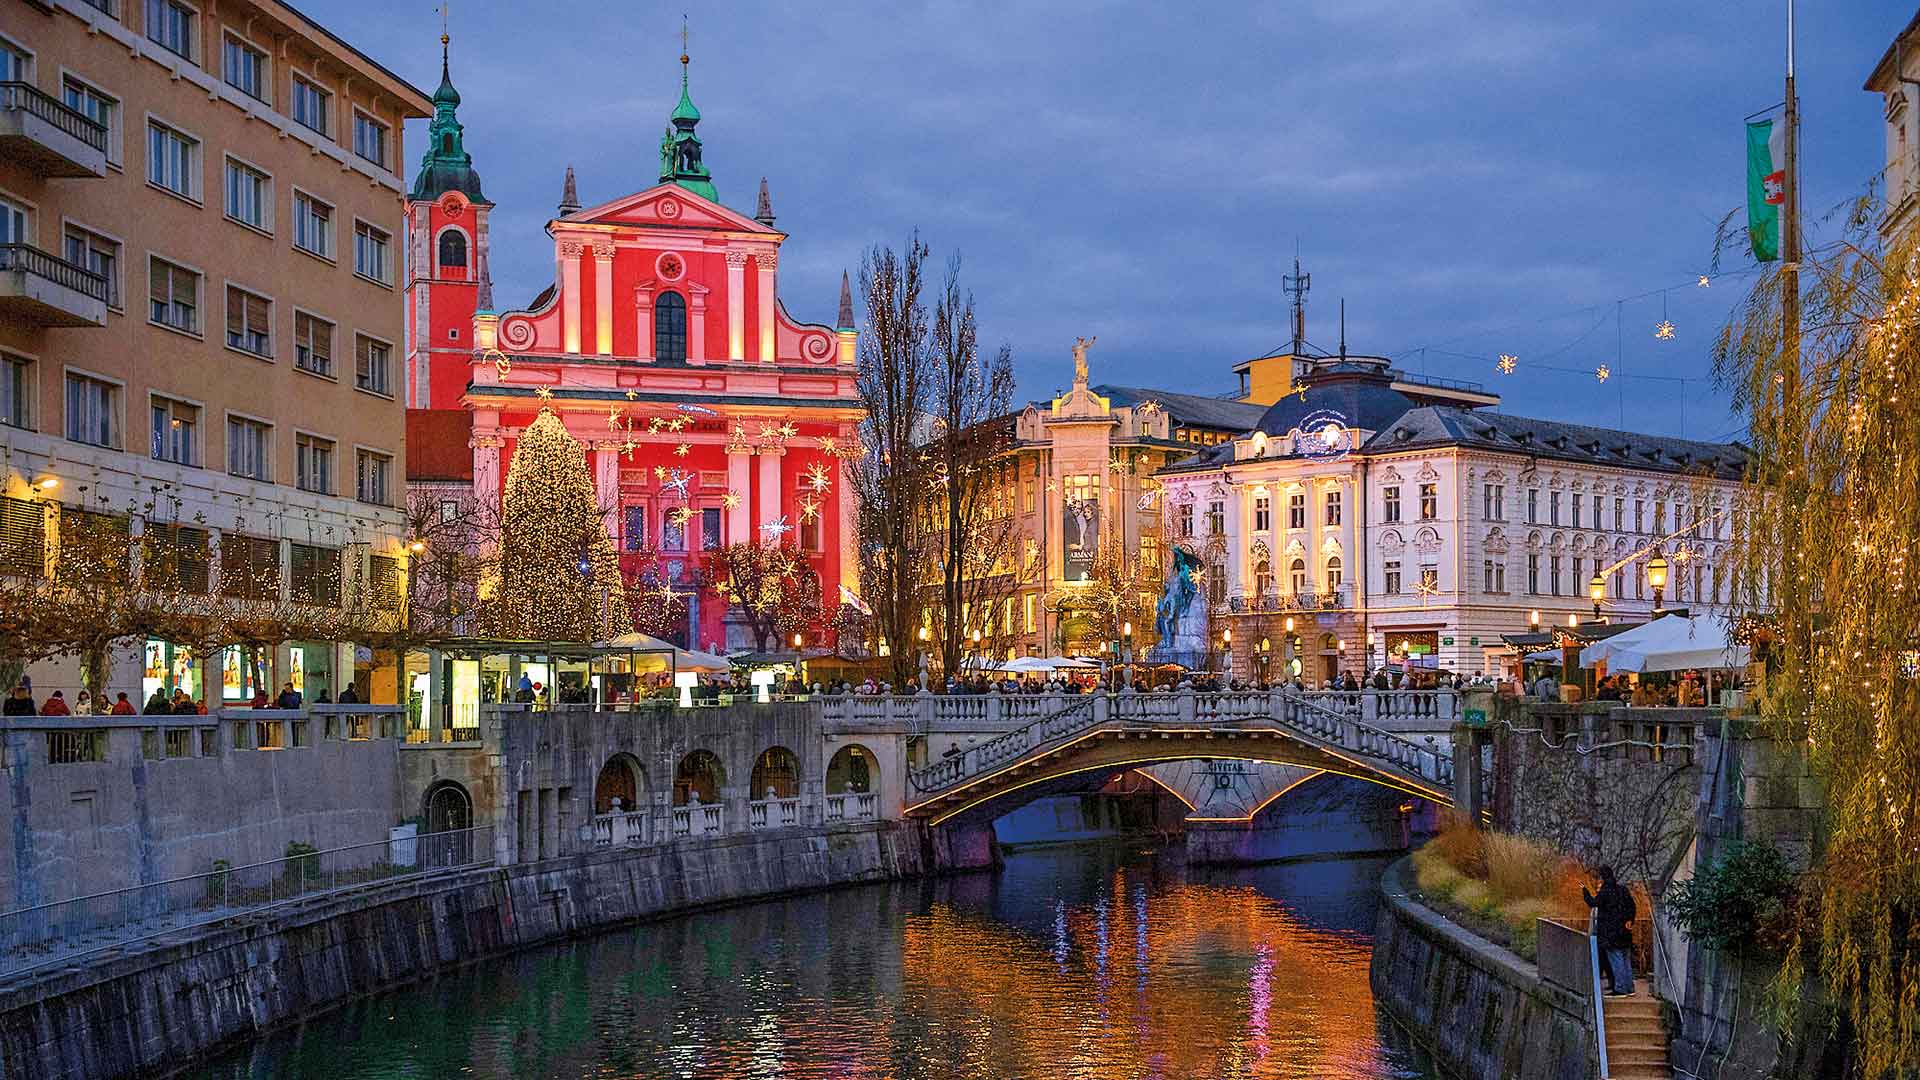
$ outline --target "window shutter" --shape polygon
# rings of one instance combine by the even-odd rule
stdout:
[[[243,335],[245,328],[245,295],[236,288],[229,286],[227,294],[227,330],[230,335]]]
[[[43,505],[36,502],[8,497],[0,497],[0,572],[38,578],[45,573],[46,535],[46,515]]]
[[[167,264],[156,260],[152,265],[150,275],[150,300],[158,304],[169,304],[171,296],[171,267]]]

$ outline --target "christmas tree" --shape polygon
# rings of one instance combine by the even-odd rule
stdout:
[[[583,449],[549,408],[544,408],[521,435],[514,450],[503,494],[498,587],[486,623],[490,635],[517,639],[584,642],[607,639],[632,629],[615,551],[604,526]]]

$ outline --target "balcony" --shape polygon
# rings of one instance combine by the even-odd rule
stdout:
[[[1351,607],[1351,587],[1344,584],[1330,589],[1292,593],[1272,592],[1264,594],[1232,595],[1224,607],[1227,612],[1237,614],[1282,613],[1344,610]]]
[[[108,128],[83,113],[73,109],[27,82],[0,82],[0,154],[44,178],[75,177],[105,177],[107,170]]]
[[[104,326],[109,296],[109,283],[106,277],[27,244],[0,244],[0,314],[41,326],[56,327]]]

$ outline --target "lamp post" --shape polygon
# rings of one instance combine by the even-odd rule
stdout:
[[[1589,581],[1589,594],[1593,604],[1594,616],[1596,621],[1603,619],[1601,607],[1605,594],[1605,582],[1603,576],[1597,571]]]
[[[1260,641],[1255,656],[1260,674],[1260,680],[1264,685],[1267,681],[1267,670],[1270,659],[1271,645],[1269,638],[1263,637]]]
[[[1232,635],[1231,626],[1222,630],[1222,665],[1228,677],[1231,678],[1232,670],[1232,660],[1231,653]]]
[[[1122,630],[1122,657],[1127,669],[1125,673],[1125,682],[1131,686],[1131,670],[1133,627],[1131,621],[1126,621]]]
[[[1373,669],[1372,658],[1372,654],[1377,641],[1377,634],[1374,630],[1368,629],[1366,637],[1366,642],[1365,665],[1369,672]]]
[[[1336,651],[1337,655],[1336,668],[1344,670],[1344,654],[1346,644],[1344,638],[1336,639]],[[1336,682],[1337,677],[1340,672],[1336,670]]]
[[[1283,627],[1285,632],[1283,640],[1283,678],[1289,677],[1294,674],[1292,667],[1297,657],[1297,643],[1294,633],[1296,621],[1294,616],[1289,615],[1284,618]]]
[[[1668,564],[1661,549],[1656,547],[1652,558],[1647,565],[1648,582],[1654,592],[1654,602],[1652,617],[1657,618],[1663,613],[1663,594],[1668,578]]]

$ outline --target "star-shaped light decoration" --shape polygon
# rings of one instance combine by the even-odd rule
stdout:
[[[820,449],[831,456],[837,454],[838,450],[837,440],[832,436],[828,435],[818,436],[818,444]]]
[[[691,478],[689,474],[677,467],[666,472],[662,482],[662,491],[675,491],[683,498],[688,497],[688,485]]]
[[[812,522],[818,514],[821,504],[809,496],[803,498],[799,504],[802,522]]]
[[[689,455],[691,448],[691,444],[683,442],[677,445],[673,451],[676,456],[685,457]]]
[[[638,395],[636,390],[630,389],[625,392],[626,398],[631,401],[633,400],[637,400]]]
[[[734,491],[728,490],[722,496],[722,500],[723,506],[727,509],[733,509],[739,507],[742,498]]]
[[[1661,340],[1672,340],[1675,336],[1675,325],[1664,318],[1657,326],[1654,332],[1655,338]]]
[[[663,423],[662,417],[649,417],[648,424],[648,430],[649,434],[656,434],[662,429]]]
[[[773,442],[779,438],[779,426],[770,422],[761,422],[759,426],[759,437],[762,442]]]
[[[622,455],[631,460],[633,456],[640,444],[635,440],[630,435],[622,441],[621,450]]]
[[[806,482],[815,493],[823,493],[829,490],[831,486],[831,480],[829,470],[823,465],[817,462],[808,466],[806,473]]]
[[[1595,373],[1597,380],[1602,383],[1606,382],[1611,376],[1610,366],[1602,364],[1596,368]]]
[[[684,526],[690,521],[692,514],[691,508],[683,507],[678,507],[669,512],[669,519],[674,525]]]
[[[1503,354],[1499,356],[1497,363],[1498,370],[1503,374],[1510,375],[1514,372],[1517,366],[1517,357],[1510,354]]]
[[[1697,287],[1704,288],[1710,287],[1710,278],[1706,275],[1700,275],[1697,280]]]
[[[552,391],[549,385],[542,384],[535,388],[535,394],[537,398],[544,401],[552,398]]]
[[[666,426],[669,431],[678,433],[683,430],[689,422],[686,417],[676,416],[666,421]]]
[[[1303,383],[1297,386],[1294,392],[1303,403],[1306,399],[1306,396],[1309,386]]]
[[[666,474],[666,470],[664,466],[657,465],[653,467],[653,474],[656,480],[663,480]]]
[[[783,515],[770,522],[765,523],[760,526],[760,531],[776,543],[784,539],[785,535],[793,530],[793,525],[789,523],[785,515]]]
[[[621,410],[617,407],[610,407],[607,416],[607,426],[609,430],[618,430],[620,426]]]
[[[797,429],[791,422],[787,422],[780,425],[777,430],[779,435],[783,438],[791,438],[797,435]]]

